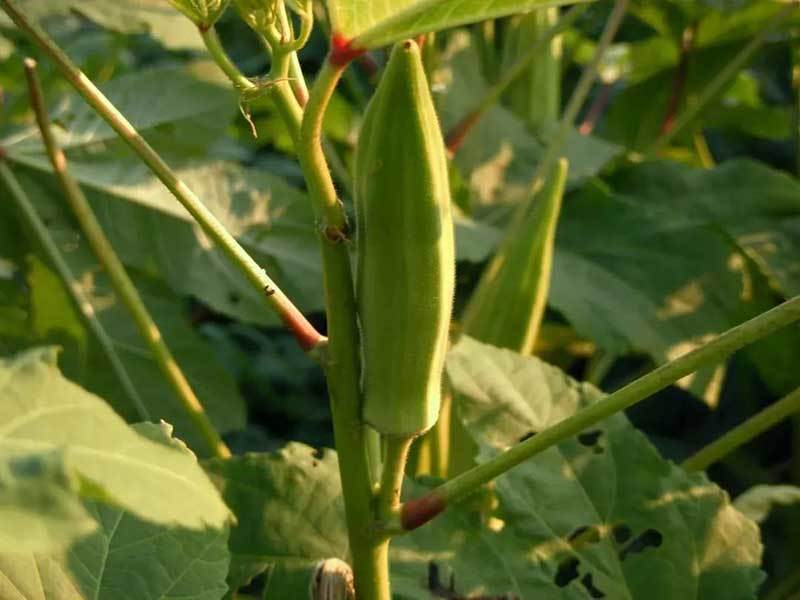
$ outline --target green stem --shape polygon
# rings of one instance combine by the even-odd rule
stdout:
[[[317,331],[264,271],[180,178],[170,168],[159,155],[136,130],[133,126],[39,26],[27,17],[15,0],[0,0],[0,5],[23,32],[54,61],[63,75],[83,97],[86,102],[112,127],[187,210],[204,231],[221,249],[228,258],[242,273],[250,284],[262,294],[267,304],[281,319],[303,349],[309,352],[323,345],[326,339]]]
[[[214,27],[213,26],[204,30],[200,28],[200,34],[209,53],[214,61],[231,81],[240,92],[256,90],[258,86],[243,74],[233,62],[224,49]]]
[[[800,387],[761,411],[700,450],[681,464],[684,469],[690,471],[697,471],[704,470],[741,446],[749,442],[756,437],[789,416],[800,411]]]
[[[345,66],[334,64],[327,59],[316,78],[302,121],[301,138],[299,157],[306,177],[316,216],[324,233],[335,241],[346,240],[346,217],[343,207],[336,194],[334,186],[322,148],[322,131],[324,114]]]
[[[76,307],[107,357],[124,391],[131,401],[140,419],[150,421],[151,417],[114,346],[113,342],[96,315],[90,299],[74,275],[43,222],[39,217],[33,204],[10,169],[4,162],[0,160],[0,178],[7,188],[21,215],[28,224],[37,241],[44,251],[50,263],[55,269],[69,293]]]
[[[481,486],[526,460],[575,435],[587,428],[637,403],[694,371],[700,367],[723,359],[735,351],[795,321],[800,320],[800,296],[797,296],[748,321],[725,332],[712,341],[654,370],[590,406],[518,444],[492,459],[446,482],[422,497],[404,504],[400,512],[403,528],[407,530],[414,529],[434,517],[448,505],[477,490]]]
[[[704,88],[697,99],[688,105],[681,114],[679,114],[671,128],[658,137],[646,153],[656,153],[667,145],[689,125],[708,104],[717,97],[736,75],[751,59],[755,53],[765,42],[768,36],[777,26],[786,21],[791,11],[798,7],[796,2],[791,2],[780,11],[773,16],[765,25],[737,54],[732,60],[725,65]]]
[[[298,154],[319,226],[322,255],[329,341],[326,374],[333,417],[334,432],[339,462],[357,598],[365,600],[390,600],[388,569],[388,539],[373,532],[373,497],[365,431],[361,416],[361,399],[359,383],[359,339],[356,318],[356,305],[347,240],[347,224],[343,206],[337,197],[322,149],[322,128],[325,111],[336,85],[347,65],[333,65],[329,57],[315,80],[303,116],[298,145]]]
[[[535,39],[530,48],[509,68],[502,75],[484,94],[481,99],[470,112],[451,128],[447,135],[447,148],[454,153],[484,113],[498,102],[507,89],[520,77],[548,44],[560,33],[564,31],[574,23],[588,7],[588,4],[578,4],[569,9],[556,23],[541,35]]]
[[[212,455],[222,458],[230,457],[230,451],[208,417],[202,405],[169,349],[161,334],[119,258],[105,235],[80,187],[68,172],[66,157],[54,137],[41,86],[36,71],[36,61],[27,58],[24,62],[30,99],[48,156],[70,207],[99,262],[107,273],[115,291],[132,316],[140,333],[147,343],[155,361],[172,388],[183,409],[209,447]]]
[[[386,436],[386,453],[383,468],[377,504],[377,515],[379,519],[386,519],[399,507],[403,481],[408,454],[415,437]]]

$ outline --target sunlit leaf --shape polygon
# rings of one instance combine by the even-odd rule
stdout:
[[[546,6],[553,6],[572,3],[568,0],[327,0],[334,33],[350,41],[353,47],[372,47],[381,46],[404,38],[465,24],[527,11]]]
[[[429,599],[433,565],[438,584],[446,591],[452,573],[456,594],[556,598],[624,598],[754,599],[763,575],[758,568],[761,554],[758,527],[733,508],[726,494],[701,474],[688,474],[660,457],[654,447],[619,414],[576,437],[549,449],[494,481],[498,505],[483,528],[479,514],[469,511],[469,504],[450,510],[422,528],[395,541],[393,569],[396,592],[403,598]],[[544,362],[463,338],[448,356],[448,374],[459,399],[462,418],[472,436],[482,446],[479,462],[565,418],[601,397],[599,390],[577,382]]]
[[[224,527],[231,514],[190,452],[183,447],[170,447],[149,440],[129,428],[102,400],[63,378],[55,366],[55,349],[33,349],[14,358],[0,360],[0,462],[6,463],[25,459],[32,454],[48,454],[59,457],[68,472],[80,482],[82,494],[119,506],[143,518],[156,522],[195,528]]]

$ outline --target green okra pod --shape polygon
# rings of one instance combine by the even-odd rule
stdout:
[[[384,434],[404,436],[415,435],[430,428],[438,418],[442,370],[447,344],[455,281],[455,256],[447,162],[443,139],[417,44],[409,39],[395,46],[377,89],[366,110],[355,161],[355,198],[357,222],[357,297],[362,340],[362,386],[364,395],[363,414],[365,421]]]
[[[562,200],[568,167],[566,159],[560,159],[553,168],[543,186],[538,192],[533,208],[521,222],[509,232],[495,255],[485,268],[478,285],[466,307],[463,319],[463,332],[483,342],[510,349],[523,354],[531,354],[540,327],[546,305],[550,282],[555,233]]]

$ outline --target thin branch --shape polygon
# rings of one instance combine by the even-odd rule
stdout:
[[[689,125],[725,88],[742,68],[750,61],[756,52],[766,41],[769,35],[774,29],[787,20],[792,11],[796,9],[798,5],[797,0],[793,0],[773,16],[765,25],[737,54],[724,68],[717,73],[714,77],[704,88],[697,99],[690,103],[675,120],[671,128],[656,139],[646,153],[656,153],[665,147]]]
[[[131,314],[140,333],[147,343],[154,359],[172,388],[184,411],[208,446],[212,455],[222,458],[230,457],[231,453],[212,423],[172,354],[124,267],[102,229],[80,187],[68,172],[67,159],[56,141],[48,114],[42,89],[36,70],[36,62],[28,57],[24,62],[25,71],[30,99],[47,154],[64,193],[66,200],[99,262],[107,273],[116,293]]]
[[[689,471],[696,471],[705,470],[713,464],[791,415],[800,411],[800,387],[745,421],[702,449],[682,463],[682,467]]]
[[[251,285],[261,293],[267,304],[280,318],[295,338],[302,349],[309,352],[325,344],[325,337],[321,335],[264,271],[180,178],[170,168],[161,157],[136,130],[133,126],[39,26],[32,21],[18,5],[18,0],[0,0],[0,5],[23,32],[54,61],[62,74],[83,97],[88,104],[101,116],[134,151],[186,209],[209,237],[216,243],[229,259],[243,274]]]
[[[689,63],[691,53],[697,33],[698,23],[696,22],[690,25],[684,30],[681,41],[680,50],[680,58],[674,76],[672,89],[660,130],[660,135],[666,134],[673,128],[677,112],[683,97],[688,75]]]
[[[578,128],[579,133],[583,135],[588,135],[592,133],[609,102],[611,96],[612,84],[604,82],[597,93],[595,98],[587,111],[584,119]]]
[[[548,45],[554,37],[563,32],[574,23],[587,8],[589,4],[579,4],[574,6],[566,13],[550,28],[540,36],[534,40],[529,50],[504,72],[501,78],[486,91],[480,101],[460,120],[446,133],[446,147],[450,153],[455,153],[461,146],[468,135],[486,111],[498,102],[503,94],[525,71],[538,56],[544,47]]]
[[[403,481],[408,454],[415,437],[386,436],[386,455],[383,464],[383,468],[377,503],[378,509],[378,519],[384,519],[399,507]]]
[[[241,93],[253,92],[257,90],[258,86],[241,72],[237,66],[232,61],[223,47],[214,26],[207,29],[199,29],[199,31],[207,50],[214,61],[229,79],[237,90]]]
[[[47,228],[40,218],[33,204],[8,166],[0,159],[0,178],[4,183],[12,199],[17,205],[19,212],[28,224],[37,241],[44,251],[49,261],[64,284],[78,310],[106,356],[125,393],[131,401],[140,419],[148,422],[151,417],[114,346],[113,341],[95,314],[91,301],[73,273]]]
[[[449,505],[477,490],[481,486],[526,460],[641,401],[701,367],[721,360],[737,350],[783,327],[800,319],[800,296],[797,296],[748,321],[725,332],[712,341],[660,367],[573,415],[520,443],[492,459],[446,482],[423,496],[402,505],[399,515],[403,530],[412,530],[432,519]]]

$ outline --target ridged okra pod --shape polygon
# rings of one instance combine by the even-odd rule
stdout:
[[[420,48],[411,39],[395,45],[384,73],[365,114],[355,159],[355,199],[357,223],[357,298],[362,340],[362,361],[363,418],[383,435],[411,436],[429,429],[438,419],[442,370],[447,346],[455,279],[455,257],[447,163],[443,139],[421,60]]]
[[[503,244],[484,270],[478,285],[465,310],[463,321],[463,332],[483,342],[510,349],[523,354],[531,354],[536,340],[546,305],[550,282],[555,233],[564,191],[568,162],[562,158],[553,168],[537,195],[533,208],[523,221],[507,234]]]

